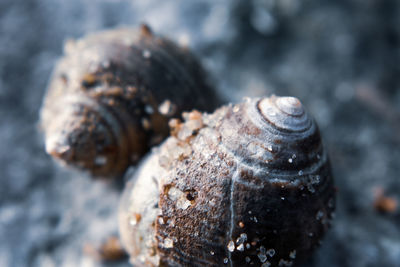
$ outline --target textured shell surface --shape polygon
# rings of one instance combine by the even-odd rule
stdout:
[[[156,35],[144,24],[141,28],[124,28],[91,34],[81,39],[68,41],[65,45],[64,55],[57,64],[50,81],[41,112],[41,125],[45,134],[47,152],[68,165],[87,170],[93,175],[105,177],[122,174],[129,164],[138,160],[151,146],[160,142],[168,135],[168,119],[179,116],[182,111],[197,108],[203,110],[213,110],[220,101],[205,77],[204,71],[192,53],[186,48],[182,48],[165,38]]]
[[[126,188],[121,200],[119,216],[121,237],[134,263],[173,266],[244,266],[248,265],[265,266],[290,266],[304,261],[319,244],[322,237],[329,227],[335,204],[335,195],[329,161],[322,144],[317,126],[296,97],[272,97],[259,99],[248,99],[242,103],[223,107],[211,114],[185,113],[185,123],[173,123],[172,135],[145,160]],[[141,217],[141,222],[135,219]]]

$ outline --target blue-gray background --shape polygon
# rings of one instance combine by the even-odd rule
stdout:
[[[109,184],[92,181],[82,174],[59,167],[44,152],[42,139],[37,128],[38,112],[50,73],[56,61],[62,54],[63,42],[69,38],[78,38],[89,32],[121,25],[136,25],[141,22],[148,22],[155,31],[189,44],[212,74],[221,93],[230,101],[238,101],[244,96],[258,96],[271,94],[292,95],[300,98],[319,123],[325,142],[330,154],[338,188],[338,206],[333,228],[326,237],[322,246],[307,266],[400,266],[400,210],[390,214],[379,214],[373,208],[374,189],[383,188],[388,195],[400,200],[400,90],[400,2],[396,0],[234,0],[176,1],[46,0],[0,0],[0,266],[96,266],[101,265],[82,252],[82,245],[87,242],[96,243],[117,232],[116,207],[120,191]],[[107,266],[128,266],[127,262],[109,263]]]

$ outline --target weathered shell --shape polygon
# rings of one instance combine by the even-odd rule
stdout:
[[[186,123],[174,123],[173,136],[169,138],[145,160],[125,190],[121,200],[119,217],[122,240],[134,263],[173,266],[250,266],[288,266],[304,261],[318,245],[323,235],[328,229],[335,203],[335,194],[328,156],[322,145],[318,129],[314,121],[306,112],[298,99],[291,97],[273,97],[249,100],[234,106],[224,106],[210,115],[193,112],[185,115]]]
[[[96,33],[79,40],[68,42],[65,47],[65,55],[57,64],[49,85],[41,113],[41,125],[44,130],[46,141],[46,149],[48,153],[67,164],[87,170],[95,176],[113,176],[123,173],[129,164],[138,160],[151,146],[160,142],[168,135],[168,122],[170,118],[179,116],[182,111],[197,108],[203,110],[214,110],[220,101],[206,80],[204,71],[193,55],[185,48],[181,48],[167,39],[154,35],[146,25],[138,29],[119,29]]]

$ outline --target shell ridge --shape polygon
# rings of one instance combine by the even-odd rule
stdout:
[[[180,99],[179,95],[181,95],[183,90],[187,97],[191,96],[195,92],[197,97],[204,103],[204,99],[203,95],[199,91],[199,87],[195,85],[195,81],[191,78],[187,70],[182,67],[177,58],[169,54],[165,47],[156,43],[156,41],[151,41],[153,42],[147,43],[143,46],[139,44],[135,47],[139,52],[151,49],[151,58],[162,68],[163,68],[166,75],[170,75],[174,77],[179,86],[179,91],[171,90],[167,93],[169,94],[168,98],[175,99]],[[163,88],[154,88],[160,90]],[[156,40],[162,40],[161,38]],[[173,95],[170,94],[173,93]]]
[[[159,60],[160,65],[163,65],[167,70],[169,74],[171,74],[176,77],[179,82],[180,83],[184,85],[181,89],[185,88],[187,92],[190,92],[191,88],[196,88],[193,79],[191,79],[186,70],[180,66],[179,62],[177,62],[175,58],[168,53],[163,46],[152,43],[151,42],[152,47],[156,48],[151,53],[156,52],[156,54],[160,54],[160,58],[164,57],[167,60]],[[169,65],[163,64],[163,62],[168,62]]]
[[[192,78],[188,75],[188,71],[184,68],[181,65],[178,61],[178,58],[177,58],[170,53],[166,48],[166,46],[159,45],[157,51],[158,52],[166,58],[168,59],[167,63],[168,62],[172,63],[173,68],[176,70],[176,77],[177,77],[181,78],[182,76],[178,74],[182,74],[185,78],[181,80],[183,80],[189,84],[188,88],[189,87],[195,87],[195,84]],[[170,42],[172,42],[168,39],[165,39],[164,41],[166,45],[171,45]],[[180,51],[178,52],[183,52],[182,47],[178,46]],[[154,41],[151,45],[156,46],[157,46]]]
[[[89,107],[94,111],[98,113],[102,118],[111,125],[111,129],[113,129],[114,134],[119,135],[122,131],[120,124],[119,126],[119,121],[114,118],[112,114],[111,115],[105,107],[105,105],[101,105],[93,99],[87,95],[85,94],[70,94],[61,99],[66,102],[64,103],[79,104],[85,104],[83,105]]]
[[[165,46],[158,45],[156,52],[164,55],[167,60],[165,61],[171,63],[171,66],[168,66],[168,70],[175,69],[175,73],[171,72],[176,75],[175,76],[179,82],[187,86],[182,87],[186,89],[187,93],[191,93],[187,96],[194,97],[192,93],[195,93],[197,98],[199,98],[202,103],[206,104],[208,100],[204,97],[203,90],[204,87],[210,87],[206,81],[202,87],[197,86],[194,78],[189,75],[189,71],[182,66],[185,64],[180,64],[179,59],[171,54]],[[203,80],[206,79],[204,72],[201,65],[196,62],[192,62],[192,64],[196,65],[198,77],[196,77],[196,80],[200,78]],[[189,57],[194,57],[196,56],[189,52]],[[170,45],[170,40],[166,39],[167,45]],[[156,42],[153,42],[152,45],[157,47],[157,44],[153,44]],[[182,52],[182,48],[179,46],[180,52]],[[181,91],[177,92],[181,94]],[[214,99],[211,101],[215,101]]]
[[[316,173],[319,173],[319,170],[325,166],[328,161],[327,153],[325,153],[321,156],[320,160],[306,169],[302,169],[303,174],[299,177],[298,170],[286,173],[284,173],[278,169],[272,169],[265,166],[260,166],[260,164],[255,164],[251,165],[241,159],[241,157],[230,150],[222,143],[220,143],[220,147],[230,156],[236,160],[238,169],[234,171],[239,173],[239,169],[245,169],[253,171],[255,177],[263,181],[267,181],[272,184],[279,183],[284,183],[288,186],[296,186],[298,183],[307,184],[310,176]],[[240,174],[235,181],[237,183],[242,184],[254,189],[259,189],[264,187],[260,186],[255,183],[252,183],[246,180],[240,179]],[[298,177],[297,183],[290,183],[290,177]],[[320,186],[324,185],[328,183],[328,179],[323,180],[318,183]],[[259,169],[264,169],[267,168],[267,170],[263,170],[261,174]]]
[[[251,161],[245,161],[241,155],[237,152],[228,148],[222,141],[217,145],[222,148],[224,152],[230,155],[239,163],[249,169],[253,170],[264,169],[268,174],[276,176],[281,178],[289,176],[297,176],[299,170],[287,171],[287,173],[283,173],[281,170],[272,168],[266,165],[268,164],[263,162],[255,163],[251,164]],[[325,151],[321,156],[319,161],[318,161],[306,168],[302,168],[301,170],[304,176],[308,175],[313,173],[326,163],[328,158]]]
[[[111,107],[100,101],[96,102],[93,98],[85,94],[71,94],[62,100],[75,104],[85,104],[85,106],[89,107],[98,114],[98,116],[105,124],[109,130],[114,140],[120,149],[124,149],[126,155],[128,152],[128,147],[123,145],[124,140],[129,143],[129,138],[126,138],[126,134],[123,128],[125,128],[118,117],[116,113],[111,111]],[[117,153],[120,155],[114,159],[113,166],[116,166],[121,157],[124,157],[123,153]],[[118,138],[123,135],[125,138]]]
[[[132,121],[132,117],[126,113],[124,109],[118,109],[106,104],[99,100],[100,105],[103,105],[103,108],[109,112],[109,114],[113,116],[117,122],[121,127],[120,134],[121,138],[118,138],[119,151],[118,156],[114,161],[115,166],[119,165],[116,163],[120,161],[126,160],[126,156],[130,157],[133,149],[134,144],[130,137],[133,135],[132,130],[127,122]],[[124,146],[124,140],[127,143]],[[127,161],[131,161],[130,159]]]
[[[165,69],[165,73],[166,73],[175,77],[178,82],[183,86],[179,87],[182,89],[185,88],[185,91],[190,92],[190,88],[194,86],[192,85],[194,84],[188,85],[188,79],[190,79],[185,71],[182,69],[180,74],[176,71],[174,70],[180,65],[175,62],[174,63],[174,58],[169,55],[162,47],[162,46],[155,44],[153,42],[149,45],[151,45],[151,58],[153,58],[156,63],[164,69]],[[140,47],[137,49],[141,50],[145,50],[149,48],[149,47],[144,46],[146,47]],[[180,78],[185,75],[185,79]]]

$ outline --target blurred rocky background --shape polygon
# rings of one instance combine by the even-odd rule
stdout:
[[[120,189],[112,184],[91,181],[83,174],[59,167],[44,153],[43,142],[37,125],[38,113],[50,74],[56,61],[62,54],[63,43],[70,38],[78,38],[89,32],[124,25],[135,25],[145,21],[156,31],[181,42],[188,43],[210,71],[221,93],[230,101],[239,101],[242,97],[274,94],[295,96],[301,99],[318,122],[331,158],[338,189],[338,207],[333,227],[315,255],[305,266],[353,266],[400,266],[400,210],[397,204],[400,196],[400,0],[218,0],[191,1],[119,0],[0,0],[0,266],[129,266],[127,260],[103,263],[96,260],[90,248],[117,234],[116,210]]]

